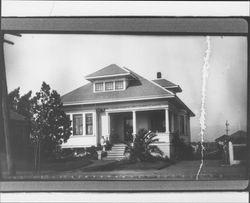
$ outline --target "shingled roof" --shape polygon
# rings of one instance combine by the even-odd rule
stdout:
[[[131,75],[132,74],[138,79],[132,79],[130,80],[130,84],[125,91],[118,91],[102,92],[94,93],[93,90],[93,83],[89,83],[64,95],[61,97],[62,101],[65,104],[84,103],[89,103],[115,101],[113,100],[119,101],[123,101],[133,99],[142,99],[155,97],[154,98],[174,97],[174,96],[170,91],[166,90],[153,82],[146,79],[131,71]]]
[[[167,89],[174,92],[182,92],[182,90],[179,85],[177,85],[165,79],[161,79],[163,78],[159,79],[153,80],[154,82]]]
[[[127,70],[127,69],[119,67],[119,66],[115,64],[111,64],[111,65],[105,67],[93,73],[86,76],[85,78],[88,79],[104,78],[106,77],[123,76],[131,75],[130,71]]]
[[[162,79],[162,83],[160,85],[159,82],[161,80],[157,80],[158,82],[148,80],[137,74],[129,69],[124,67],[122,68],[114,64],[110,64],[112,65],[106,67],[87,76],[86,79],[90,80],[91,82],[68,93],[62,96],[61,98],[64,105],[78,105],[102,103],[115,102],[122,102],[136,100],[158,99],[165,98],[170,98],[172,102],[174,102],[182,108],[186,109],[192,117],[194,114],[173,92],[175,91],[170,91],[165,87],[166,81],[168,82],[169,87],[175,85],[169,81]],[[101,92],[95,93],[92,80],[95,80],[99,78],[112,77],[118,77],[122,75],[125,76],[129,81],[129,85],[125,90],[119,91],[111,91]]]

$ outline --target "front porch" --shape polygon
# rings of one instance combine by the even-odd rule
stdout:
[[[148,107],[129,109],[110,109],[106,110],[107,115],[108,119],[108,136],[107,138],[112,144],[133,142],[134,139],[139,130],[145,128],[143,129],[149,130],[157,135],[158,141],[157,145],[164,153],[164,155],[170,157],[171,151],[171,133],[174,129],[174,114],[170,112],[168,106],[155,107]]]

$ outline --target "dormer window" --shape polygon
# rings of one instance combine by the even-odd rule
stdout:
[[[103,90],[103,82],[97,82],[99,83],[95,83],[95,92],[102,92]]]
[[[105,90],[108,91],[112,91],[114,89],[113,85],[113,81],[108,81],[110,82],[105,82]]]
[[[123,90],[124,88],[124,81],[122,80],[117,80],[119,81],[115,81],[115,90]]]
[[[124,79],[119,79],[117,80],[100,81],[98,81],[94,82],[94,92],[100,92],[117,91],[121,91],[126,89],[126,80]]]

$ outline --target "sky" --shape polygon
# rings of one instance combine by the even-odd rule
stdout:
[[[200,139],[199,134],[199,121],[201,102],[202,69],[204,62],[205,51],[207,47],[205,36],[147,36],[125,35],[94,35],[80,34],[76,35],[50,34],[23,34],[22,37],[12,36],[6,35],[6,39],[13,41],[14,45],[5,44],[5,61],[7,69],[7,76],[8,90],[10,91],[20,86],[22,95],[30,90],[34,92],[39,91],[42,81],[46,82],[61,95],[73,90],[87,83],[84,77],[89,74],[111,64],[115,64],[126,67],[148,79],[152,80],[156,78],[156,72],[161,72],[163,77],[181,86],[183,92],[178,94],[179,98],[197,115],[191,118],[191,137],[192,141],[197,141]],[[247,105],[247,41],[246,37],[233,36],[211,36],[211,54],[209,62],[209,74],[207,82],[206,97],[205,105],[206,111],[206,124],[205,141],[212,141],[225,133],[225,123],[227,119],[229,123],[229,134],[241,129],[246,131]]]

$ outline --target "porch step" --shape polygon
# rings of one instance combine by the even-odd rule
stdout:
[[[107,153],[107,157],[104,158],[104,160],[120,160],[124,158],[125,158],[124,154],[126,146],[125,144],[114,144],[112,147],[111,151],[108,151]]]

